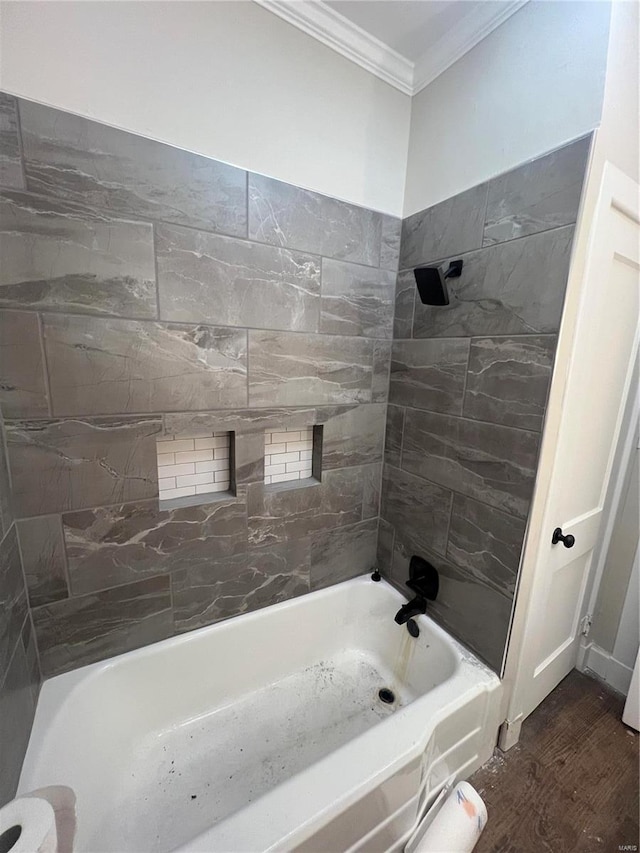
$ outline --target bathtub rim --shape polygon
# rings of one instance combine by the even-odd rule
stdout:
[[[267,613],[274,614],[291,609],[304,600],[320,600],[334,596],[339,590],[368,586],[371,581],[370,574],[366,573],[336,584],[260,608],[256,610],[234,616],[153,642],[146,645],[111,656],[102,660],[89,663],[61,673],[44,677],[37,706],[64,702],[80,684],[89,683],[97,678],[105,671],[120,666],[133,659],[141,660],[161,654],[162,650],[195,644],[211,634],[265,619]],[[495,675],[490,667],[434,620],[428,612],[414,618],[422,628],[427,627],[454,653],[456,669],[461,660],[470,660],[480,668]],[[406,597],[391,583],[383,578],[374,584],[377,589],[384,589],[400,604],[406,602]]]

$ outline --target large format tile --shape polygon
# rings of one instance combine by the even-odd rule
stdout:
[[[28,312],[14,312],[0,311],[0,400],[4,416],[10,418],[45,417],[49,415],[38,316]]]
[[[317,522],[322,502],[322,484],[316,483],[308,485],[292,487],[266,487],[261,483],[248,485],[247,503],[249,542],[252,547],[258,547],[288,542],[298,539],[306,538]],[[351,521],[355,522],[361,520],[361,504]]]
[[[517,516],[526,518],[534,482],[539,441],[539,435],[535,433],[417,410],[407,410],[405,420],[402,466],[406,470],[430,481],[477,499]]]
[[[36,708],[36,692],[33,688],[32,677],[28,658],[21,642],[17,643],[8,671],[3,679],[0,675],[0,766],[3,770],[0,774],[0,807],[9,802],[15,795],[24,758],[28,744]]]
[[[155,497],[158,493],[155,437],[161,431],[161,421],[156,418],[118,419],[113,418],[90,421],[66,420],[8,422],[6,426],[9,461],[13,482],[14,511],[17,517],[26,517]]]
[[[469,356],[469,341],[461,338],[394,341],[392,350],[389,400],[392,404],[454,414],[461,414],[467,364]]]
[[[513,596],[524,537],[526,522],[481,503],[460,495],[455,495],[453,505],[447,550],[447,557],[460,568],[465,569],[479,581],[493,587],[505,596]]]
[[[321,532],[313,535],[311,539],[311,589],[316,590],[344,581],[361,574],[372,571],[376,564],[378,519],[376,518],[334,530]]]
[[[449,283],[450,304],[442,307],[427,306],[416,300],[413,337],[427,338],[431,337],[529,334],[557,332],[560,322],[569,266],[574,227],[569,226],[483,249],[465,256],[461,277]]]
[[[80,206],[28,194],[4,192],[0,197],[0,249],[3,260],[0,269],[0,306],[148,318],[157,316],[153,230],[150,224],[118,220]]]
[[[15,648],[20,639],[23,626],[27,613],[27,599],[22,570],[17,535],[14,525],[0,543],[0,682],[6,672]]]
[[[471,418],[526,429],[540,431],[542,427],[556,346],[556,335],[483,338],[472,338],[464,404],[464,416]]]
[[[402,220],[398,217],[382,214],[381,235],[380,268],[396,272],[399,264],[400,244],[401,240]]]
[[[172,584],[175,613],[175,626],[177,631],[186,631],[267,606],[309,592],[309,541],[303,540],[260,549],[222,561],[214,561],[205,567],[180,569],[172,575]]]
[[[371,393],[371,401],[374,403],[379,402],[386,403],[388,399],[390,366],[391,360],[392,340],[373,340],[373,371]]]
[[[398,273],[396,279],[395,305],[393,335],[394,340],[400,339],[411,338],[412,334],[415,301],[417,288],[414,271],[410,269]]]
[[[24,179],[21,160],[16,99],[0,91],[0,186],[15,188],[24,188]]]
[[[591,140],[590,135],[490,180],[489,186],[483,245],[489,245],[576,222]]]
[[[77,597],[36,608],[32,611],[43,675],[50,676],[165,639],[173,634],[171,594],[169,576],[151,578],[105,591]]]
[[[265,486],[261,483],[253,484],[248,487],[247,505],[250,547],[257,547],[286,542],[307,537],[314,532],[333,529],[358,522],[362,520],[366,465],[352,468],[325,471],[321,482],[303,486],[295,483],[291,485]]]
[[[439,486],[421,479],[410,473],[385,465],[382,484],[381,516],[398,530],[410,531],[420,548],[445,553],[452,499],[451,492]]]
[[[338,410],[335,416],[326,418],[323,431],[323,446],[322,461],[323,469],[339,468],[381,461],[385,424],[385,404],[372,404],[359,406],[343,411]],[[319,410],[325,414],[330,410]]]
[[[158,502],[154,500],[64,514],[63,521],[69,568],[69,577],[72,594],[78,595],[132,582],[169,571],[177,566],[187,569],[206,568],[212,560],[221,559],[247,550],[247,526],[245,505],[236,500],[221,500],[210,504],[159,511]]]
[[[391,579],[395,530],[393,526],[383,518],[379,519],[376,562],[378,570],[388,579]]]
[[[389,405],[387,411],[385,438],[384,459],[386,463],[400,469],[402,444],[404,425],[404,416],[405,410],[400,407]]]
[[[43,322],[54,415],[81,415],[171,411],[245,405],[246,401],[246,332],[219,327],[178,325],[165,323],[73,316],[46,315]]]
[[[60,515],[52,515],[23,520],[16,522],[29,598],[29,603],[33,607],[69,597],[64,543]]]
[[[249,237],[260,242],[306,251],[325,256],[378,267],[380,259],[381,227],[382,214],[263,176],[249,173]]]
[[[383,463],[382,461],[363,466],[363,488],[362,511],[362,518],[366,520],[377,519],[379,516],[381,496],[382,478]]]
[[[161,318],[169,320],[216,323],[231,326],[245,326],[300,331],[317,331],[320,306],[320,259],[300,252],[172,226],[158,226],[157,231],[158,280]]]
[[[223,163],[77,116],[27,101],[20,101],[20,112],[27,186],[29,190],[144,219],[150,218],[238,236],[246,236],[246,172]]]
[[[354,337],[343,337],[249,330],[249,405],[254,406],[279,406],[371,402],[373,344],[371,340]]]
[[[322,294],[320,324],[320,332],[344,335],[357,335],[376,338],[388,338],[392,337],[393,317],[393,306],[395,294],[395,272],[324,258],[322,262]]]
[[[407,269],[456,254],[468,252],[482,246],[483,226],[487,194],[487,184],[481,184],[404,219],[402,225],[402,236],[400,258],[400,269]]]

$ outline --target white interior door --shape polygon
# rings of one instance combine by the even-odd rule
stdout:
[[[507,679],[512,690],[505,729],[500,744],[506,749],[519,737],[519,724],[574,667],[577,659],[587,584],[602,520],[603,505],[638,345],[640,242],[639,188],[630,178],[607,162],[591,228],[572,341],[568,358],[559,351],[553,382],[558,393],[549,397],[558,426],[554,438],[543,440],[540,466],[551,466],[548,489],[534,495],[540,523],[530,527],[523,560],[533,560],[524,602],[516,603],[521,608],[517,660],[507,658]],[[576,540],[572,548],[552,543],[553,530],[558,527]]]

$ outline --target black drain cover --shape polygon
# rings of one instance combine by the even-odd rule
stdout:
[[[393,691],[387,688],[380,689],[378,694],[379,698],[382,702],[387,704],[391,704],[395,702],[395,695]]]

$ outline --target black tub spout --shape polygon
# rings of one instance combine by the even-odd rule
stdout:
[[[406,623],[410,619],[418,615],[426,613],[427,607],[426,601],[422,596],[417,596],[406,604],[402,606],[395,616],[395,622],[401,625]]]

